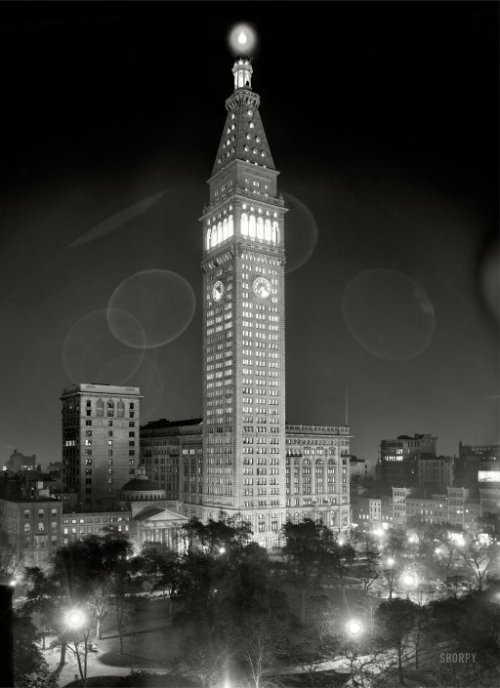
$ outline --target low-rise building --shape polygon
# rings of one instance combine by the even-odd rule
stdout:
[[[453,485],[453,472],[454,460],[450,457],[441,456],[437,457],[433,456],[420,456],[417,461],[418,485],[428,489],[443,490]]]
[[[62,544],[61,533],[62,503],[47,496],[38,496],[30,499],[20,495],[14,495],[7,499],[0,499],[0,528],[7,536],[9,541],[16,551],[18,558],[22,559],[24,566],[36,566],[43,568],[48,564],[53,553]]]

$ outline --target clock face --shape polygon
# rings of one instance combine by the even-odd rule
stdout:
[[[254,281],[252,285],[253,292],[258,298],[263,299],[267,299],[271,293],[271,285],[268,279],[264,277],[257,277]]]
[[[214,283],[214,284],[212,288],[212,294],[213,300],[217,302],[221,300],[223,296],[224,292],[224,287],[223,283],[219,280]]]

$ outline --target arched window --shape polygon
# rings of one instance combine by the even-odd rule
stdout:
[[[98,399],[96,406],[96,412],[97,416],[103,416],[104,414],[104,403],[102,399]]]
[[[263,221],[262,217],[258,217],[257,220],[257,238],[261,240],[263,240],[264,236],[264,232]]]
[[[273,221],[272,228],[272,242],[274,243],[278,243],[279,241],[279,228],[278,223],[277,221]]]
[[[271,223],[269,219],[266,219],[264,225],[264,237],[266,241],[271,241]]]
[[[114,415],[114,403],[112,400],[108,400],[107,403],[107,417],[113,417]]]
[[[211,240],[211,246],[212,248],[216,246],[217,242],[217,232],[215,224],[213,228],[212,227]]]
[[[248,216],[246,213],[242,213],[241,216],[240,222],[241,228],[241,234],[244,236],[248,236]]]
[[[228,235],[228,227],[227,218],[224,218],[223,221],[223,240],[227,239]]]
[[[222,227],[222,223],[219,221],[217,225],[217,244],[221,243],[222,239],[223,241]]]
[[[249,219],[249,235],[251,238],[255,238],[256,234],[256,227],[255,216],[252,214]]]
[[[228,237],[233,236],[234,232],[233,217],[232,215],[229,215],[228,220]]]
[[[209,226],[206,235],[206,249],[208,249],[210,248],[211,238],[211,229]]]

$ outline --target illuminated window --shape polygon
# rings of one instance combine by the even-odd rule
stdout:
[[[255,238],[256,234],[256,223],[255,216],[251,213],[249,220],[249,229],[248,233],[251,238]]]
[[[246,213],[242,213],[240,222],[241,224],[241,234],[244,236],[248,236],[249,231],[248,216]]]

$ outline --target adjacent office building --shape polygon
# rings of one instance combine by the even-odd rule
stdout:
[[[61,395],[62,407],[62,432],[63,482],[65,492],[77,492],[80,509],[89,510],[112,508],[117,490],[135,474],[139,456],[140,396],[139,388],[100,384],[81,383],[66,388]]]

